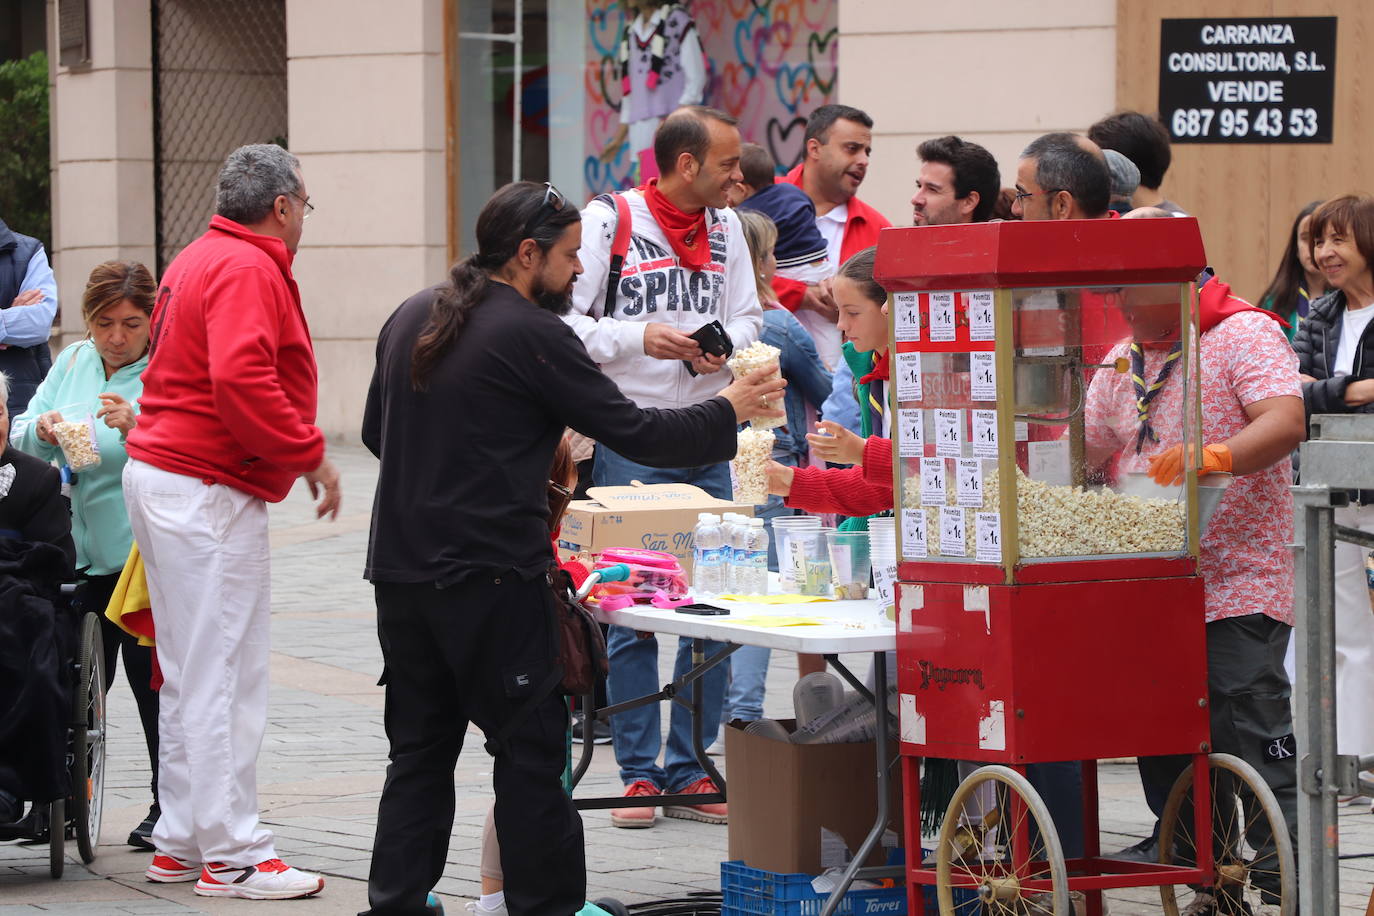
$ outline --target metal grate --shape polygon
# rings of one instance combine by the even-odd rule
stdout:
[[[286,146],[287,122],[287,70],[285,0],[152,0],[155,188],[157,267],[159,276],[180,250],[203,232],[213,211],[215,178],[228,152],[246,143],[276,142]]]

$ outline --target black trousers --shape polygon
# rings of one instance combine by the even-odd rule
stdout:
[[[1283,663],[1292,627],[1262,615],[1247,615],[1206,624],[1209,685],[1210,725],[1212,752],[1235,755],[1254,767],[1275,795],[1297,854],[1297,808],[1296,750],[1290,707],[1291,687]],[[1157,817],[1162,814],[1172,785],[1192,760],[1185,756],[1139,757],[1138,765],[1147,802]],[[1240,792],[1240,800],[1250,829],[1246,839],[1260,858],[1272,863],[1273,843],[1265,819],[1258,817],[1250,793]],[[1228,780],[1216,779],[1212,789],[1223,796],[1234,795],[1238,789]],[[1277,891],[1277,883],[1265,874],[1253,882],[1266,890]],[[1187,809],[1181,813],[1191,837],[1192,813]],[[1216,832],[1224,829],[1223,825],[1213,825]]]
[[[527,582],[510,573],[499,572],[442,589],[430,585],[375,583],[379,637],[384,656],[385,720],[391,759],[382,793],[369,880],[369,916],[424,916],[426,895],[442,876],[455,812],[454,771],[469,721],[493,739],[552,670],[552,591],[543,577]],[[505,878],[505,901],[511,916],[570,916],[585,905],[585,864],[582,821],[561,783],[566,757],[567,705],[556,692],[540,699],[496,754],[494,763],[495,817]]]
[[[117,657],[122,653],[124,670],[136,703],[143,730],[151,767],[151,792],[156,803],[158,780],[158,694],[150,686],[152,675],[152,648],[138,645],[138,640],[108,620],[104,612],[121,574],[113,573],[108,575],[84,576],[78,584],[72,603],[83,613],[88,611],[98,615],[102,626],[104,683],[107,694],[115,681]]]

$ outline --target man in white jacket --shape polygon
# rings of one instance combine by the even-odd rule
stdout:
[[[714,109],[688,106],[667,117],[654,136],[654,153],[661,177],[624,194],[629,209],[630,239],[613,300],[607,296],[612,247],[619,221],[613,201],[598,197],[583,212],[582,276],[574,289],[572,312],[565,318],[607,375],[640,407],[678,408],[715,397],[730,379],[723,358],[704,353],[690,334],[718,319],[736,348],[757,341],[762,327],[762,311],[740,222],[726,206],[726,191],[739,181],[740,136],[734,118]],[[689,716],[681,705],[674,703],[664,763],[657,764],[662,738],[657,703],[618,714],[612,722],[615,752],[627,793],[638,806],[612,810],[612,822],[619,827],[648,827],[654,824],[654,808],[642,805],[645,796],[713,794],[718,789],[694,759]],[[592,479],[597,486],[673,482],[693,484],[722,499],[732,496],[728,463],[661,470],[639,465],[598,444]],[[612,626],[608,641],[611,661],[608,695],[612,704],[657,691],[657,640],[636,638],[631,630]],[[702,735],[715,736],[723,700],[725,671],[716,667],[704,679]],[[668,805],[664,815],[724,824],[726,804]],[[675,669],[679,676],[690,668],[690,640],[680,638]]]

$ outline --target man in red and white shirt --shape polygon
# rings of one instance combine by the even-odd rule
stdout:
[[[1274,792],[1296,846],[1296,752],[1290,710],[1291,685],[1282,664],[1292,628],[1293,563],[1289,547],[1293,537],[1290,454],[1305,436],[1305,419],[1297,361],[1275,316],[1231,295],[1229,287],[1208,273],[1199,294],[1203,462],[1199,475],[1222,472],[1236,475],[1214,512],[1200,546],[1199,569],[1204,581],[1212,751],[1236,755],[1254,767]],[[1183,446],[1165,432],[1183,429],[1183,372],[1171,373],[1148,402],[1144,434],[1136,389],[1126,373],[1097,372],[1088,389],[1085,411],[1089,459],[1119,458],[1118,472],[1145,471],[1162,484],[1173,484],[1184,473]],[[1168,287],[1169,304],[1155,307],[1149,295],[1161,287],[1128,290],[1125,312],[1132,317],[1146,385],[1159,378],[1178,335],[1176,288]],[[1171,787],[1190,760],[1186,757],[1152,757],[1138,761],[1147,801],[1158,817]],[[1251,883],[1265,892],[1265,902],[1277,901],[1278,865],[1251,864]],[[1156,835],[1122,852],[1120,858],[1159,861]],[[1249,840],[1257,849],[1256,862],[1275,855],[1272,841],[1252,832]],[[1170,217],[1167,211],[1151,208],[1133,211],[1126,218]],[[1127,356],[1133,343],[1126,340],[1110,350],[1105,361]],[[1172,313],[1172,320],[1141,321],[1140,315]]]
[[[159,794],[162,812],[152,836],[157,852],[145,876],[155,882],[195,881],[197,895],[271,899],[311,896],[323,889],[323,878],[287,866],[276,857],[272,834],[259,823],[255,765],[267,721],[270,641],[269,548],[266,503],[282,501],[298,477],[305,477],[313,495],[323,488],[317,515],[337,515],[340,483],[315,420],[318,384],[312,345],[291,266],[310,205],[295,156],[274,144],[248,145],[231,153],[218,176],[217,210],[206,233],[178,254],[164,275],[153,315],[150,353],[137,425],[128,437],[124,487],[130,522],[146,571],[163,682],[160,694]]]

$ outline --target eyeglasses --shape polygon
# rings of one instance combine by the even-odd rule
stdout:
[[[305,209],[303,219],[309,219],[315,208],[308,197],[303,197],[295,191],[290,191],[291,195],[301,201]]]
[[[561,212],[567,205],[566,199],[558,189],[553,186],[551,182],[545,182],[545,192],[539,209],[526,225],[521,237],[526,238],[532,237],[532,233],[541,225],[547,212]]]
[[[1016,190],[1014,196],[1015,202],[1021,202],[1038,194],[1052,195],[1068,189],[1058,189],[1048,189],[1037,192],[1029,192],[1020,190]]]

